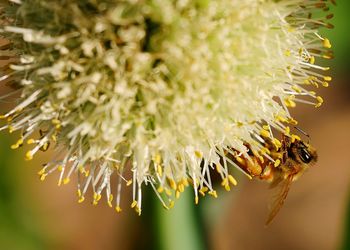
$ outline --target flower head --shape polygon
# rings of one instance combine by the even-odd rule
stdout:
[[[331,78],[324,73],[328,68],[315,64],[318,58],[330,58],[330,41],[318,33],[318,27],[330,26],[326,21],[329,16],[313,19],[311,13],[327,11],[328,1],[310,0],[274,1],[270,0],[176,1],[146,0],[106,1],[77,1],[12,0],[7,3],[2,14],[3,24],[0,32],[11,40],[19,59],[18,63],[10,64],[10,71],[0,76],[2,81],[11,78],[21,93],[16,106],[1,116],[8,121],[0,129],[18,133],[20,138],[12,147],[17,148],[23,144],[32,145],[25,157],[29,161],[40,151],[53,147],[57,155],[39,172],[41,179],[54,172],[59,172],[58,185],[68,183],[73,175],[77,175],[79,201],[83,201],[89,186],[94,190],[93,204],[97,204],[104,192],[111,207],[114,194],[116,211],[121,211],[120,196],[122,187],[132,185],[133,201],[132,206],[141,213],[142,188],[150,186],[167,209],[188,185],[194,189],[196,204],[201,194],[217,195],[211,180],[212,171],[218,172],[227,190],[238,183],[230,173],[237,165],[227,156],[235,151],[248,157],[246,144],[258,153],[273,160],[265,149],[260,135],[271,137],[275,145],[279,147],[279,140],[273,135],[279,132],[289,135],[289,124],[297,123],[287,110],[298,102],[319,106],[324,102],[309,86],[327,86]]]

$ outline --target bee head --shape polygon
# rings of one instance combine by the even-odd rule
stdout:
[[[296,149],[297,156],[301,162],[305,164],[309,164],[313,163],[317,161],[317,153],[315,149],[313,147],[306,143],[302,141],[298,141]]]

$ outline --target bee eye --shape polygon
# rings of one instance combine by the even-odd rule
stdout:
[[[298,153],[299,153],[299,155],[301,159],[304,163],[310,163],[312,159],[312,157],[308,151],[304,148],[301,148]]]

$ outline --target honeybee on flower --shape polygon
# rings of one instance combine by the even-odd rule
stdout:
[[[242,170],[225,152],[231,149],[243,154],[247,152],[247,144],[259,154],[274,163],[277,161],[264,150],[264,144],[258,137],[264,128],[262,121],[279,133],[283,133],[296,122],[288,110],[300,102],[320,107],[324,100],[313,91],[311,87],[328,86],[331,77],[325,72],[330,68],[316,64],[319,58],[332,58],[330,41],[318,33],[319,28],[332,26],[327,22],[331,17],[327,12],[330,1],[310,0],[276,1],[268,0],[180,1],[136,0],[117,1],[95,0],[77,1],[11,0],[1,4],[1,35],[11,41],[12,47],[2,49],[1,55],[15,54],[18,59],[1,72],[0,82],[12,85],[21,93],[13,108],[3,113],[1,129],[19,135],[19,140],[12,145],[13,149],[29,144],[25,158],[30,161],[37,154],[50,148],[57,153],[38,173],[43,181],[47,176],[58,172],[58,185],[67,184],[75,175],[79,203],[84,201],[88,189],[92,187],[94,205],[104,196],[109,206],[121,211],[121,193],[123,188],[132,186],[132,207],[141,214],[142,190],[147,186],[152,188],[165,208],[170,208],[187,186],[193,188],[196,204],[201,194],[218,195],[211,180],[211,172],[218,171],[227,190],[238,181],[230,174],[233,168]],[[322,13],[322,18],[312,19],[313,12]],[[272,142],[277,140],[272,132],[267,135]]]

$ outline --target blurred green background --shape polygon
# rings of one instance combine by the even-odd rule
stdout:
[[[322,31],[332,42],[335,58],[331,61],[333,82],[328,89],[319,91],[325,100],[325,105],[317,111],[307,107],[300,107],[294,112],[302,127],[311,134],[313,143],[318,150],[320,157],[319,163],[297,182],[293,186],[285,205],[273,224],[267,228],[264,227],[269,197],[269,191],[265,183],[255,182],[241,182],[238,188],[226,195],[219,196],[219,200],[205,199],[197,207],[186,199],[192,200],[192,193],[186,193],[171,212],[164,211],[158,203],[149,202],[143,210],[143,215],[139,217],[130,209],[125,208],[121,214],[117,214],[105,205],[91,206],[88,201],[82,204],[76,203],[75,188],[73,184],[57,188],[56,178],[52,175],[43,184],[35,174],[45,160],[44,155],[31,162],[24,162],[24,150],[14,151],[8,148],[18,138],[0,132],[0,249],[28,250],[41,249],[93,250],[132,249],[228,249],[350,249],[350,160],[348,152],[350,148],[350,136],[348,130],[350,126],[350,30],[349,25],[350,1],[342,0],[331,11],[336,15],[331,22],[335,25],[335,29]],[[2,103],[1,109],[5,109],[6,103]],[[155,196],[150,196],[148,200],[153,200]]]

